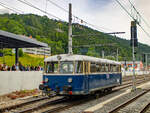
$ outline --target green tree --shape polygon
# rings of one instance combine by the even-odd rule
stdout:
[[[19,49],[19,57],[23,57],[24,55],[23,50],[21,49]]]

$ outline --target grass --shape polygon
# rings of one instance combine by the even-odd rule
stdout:
[[[26,55],[25,53],[23,57],[19,57],[19,63],[20,61],[22,65],[25,66],[39,66],[37,65],[43,66],[44,62],[44,58],[40,57],[33,57],[27,54]],[[5,61],[6,65],[11,66],[14,64],[15,64],[15,56],[14,55],[12,56],[8,56],[0,57],[0,64],[4,63]]]

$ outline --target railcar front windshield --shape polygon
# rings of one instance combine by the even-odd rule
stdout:
[[[72,74],[74,71],[74,66],[73,62],[69,61],[71,62],[67,61],[60,61],[59,63],[57,62],[48,62],[45,67],[46,67],[45,72],[47,73],[60,74],[58,73],[62,74],[66,74],[64,73],[68,74]]]
[[[60,73],[73,73],[74,69],[74,67],[73,62],[60,62]]]
[[[45,72],[48,73],[58,73],[58,62],[48,62],[45,67],[46,67]]]

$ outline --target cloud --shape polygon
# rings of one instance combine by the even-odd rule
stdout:
[[[123,9],[119,6],[115,0],[51,0],[67,10],[68,10],[68,3],[72,3],[73,10],[73,14],[83,19],[84,20],[97,26],[99,26],[99,29],[101,29],[101,31],[108,32],[113,32],[111,31],[117,32],[122,31],[127,33],[120,35],[116,35],[118,36],[122,37],[120,38],[130,39],[130,23],[132,20]],[[150,15],[149,10],[150,1],[146,0],[132,0],[132,1],[137,8],[139,12],[143,15],[144,15],[144,19],[148,22],[149,22]],[[43,13],[37,10],[19,2],[16,0],[5,0],[5,3],[6,3],[10,6],[12,6],[19,9],[24,11],[26,13],[32,13],[41,15],[45,15]],[[46,11],[64,20],[68,21],[68,14],[65,12],[61,10],[52,4],[48,2]],[[148,36],[138,27],[138,40],[143,43],[148,44],[150,45],[150,41]],[[44,10],[45,10],[46,4],[46,0],[38,1],[40,0],[25,0],[27,1]],[[120,0],[120,3],[121,1],[129,12],[130,12],[131,6],[130,6],[128,1],[124,0]],[[149,31],[149,28],[142,22],[141,25],[147,30],[145,31]],[[74,20],[72,21],[79,22],[79,20],[72,19]],[[49,16],[49,18],[54,18],[51,16]],[[4,1],[0,0],[3,2],[4,4]]]

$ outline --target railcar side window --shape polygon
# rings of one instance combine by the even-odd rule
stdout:
[[[122,65],[117,65],[116,69],[117,67],[116,71],[117,69],[117,72],[122,72],[120,70],[120,66]]]
[[[91,63],[90,68],[91,73],[95,73],[97,70],[96,64],[95,63]]]
[[[105,72],[109,72],[109,64],[106,64],[105,67]]]
[[[96,64],[96,70],[97,72],[101,72],[101,65],[100,64]]]
[[[58,62],[49,62],[51,63],[47,63],[46,68],[46,73],[58,73]]]
[[[83,62],[79,61],[80,62],[76,62],[76,68],[75,72],[78,73],[83,73]]]
[[[113,65],[113,72],[117,72],[117,66],[115,65]]]
[[[101,64],[101,72],[105,72],[105,64]]]
[[[73,73],[74,69],[74,67],[73,62],[60,62],[60,73]]]

